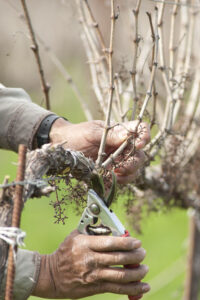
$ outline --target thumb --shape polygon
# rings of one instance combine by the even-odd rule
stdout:
[[[126,140],[128,136],[132,135],[135,141],[134,144],[137,150],[140,149],[144,148],[144,147],[150,140],[150,132],[149,127],[147,123],[142,122],[138,125],[138,121],[129,121],[131,122],[126,122],[120,125],[113,126],[108,133],[107,145],[109,146],[118,147]]]

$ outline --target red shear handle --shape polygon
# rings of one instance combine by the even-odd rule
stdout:
[[[136,300],[141,299],[143,295],[137,296],[132,296],[130,295],[128,296],[129,300]],[[131,269],[139,267],[139,264],[135,264],[133,265],[125,265],[124,267],[128,269]],[[126,229],[125,234],[122,235],[122,237],[129,237],[130,235],[128,231]]]

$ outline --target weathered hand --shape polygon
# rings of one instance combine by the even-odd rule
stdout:
[[[145,258],[145,251],[141,246],[141,242],[131,237],[89,236],[80,234],[76,231],[73,231],[60,246],[58,250],[51,255],[43,255],[38,282],[32,295],[45,298],[67,298],[74,299],[81,298],[95,294],[109,292],[119,294],[131,295],[135,296],[148,292],[150,288],[147,283],[137,282],[144,277],[148,270],[145,265],[141,265],[137,268],[133,269],[125,269],[120,265],[134,264],[138,264]]]
[[[98,154],[98,151],[104,127],[104,121],[95,121],[87,122],[76,124],[72,124],[60,118],[54,122],[50,132],[50,138],[52,143],[62,143],[66,141],[66,147],[75,150],[83,152],[86,156],[91,158],[96,159]],[[144,154],[141,149],[149,142],[150,138],[150,133],[149,128],[147,124],[142,122],[139,126],[137,130],[137,136],[135,142],[135,155],[128,160],[123,166],[115,170],[117,177],[118,183],[127,183],[133,181],[136,175],[138,170],[144,162]],[[129,135],[135,131],[137,122],[133,121],[131,122],[127,122],[120,125],[115,126],[111,129],[110,129],[108,134],[105,152],[106,152],[107,156],[115,151],[123,142],[127,137]]]

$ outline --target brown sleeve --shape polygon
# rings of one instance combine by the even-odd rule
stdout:
[[[0,84],[0,148],[12,150],[17,152],[19,144],[25,144],[30,149],[32,149],[33,141],[36,132],[42,120],[47,116],[53,113],[31,102],[29,95],[21,88],[7,88]]]

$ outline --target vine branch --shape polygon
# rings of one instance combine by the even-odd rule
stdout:
[[[100,145],[99,149],[98,156],[96,163],[97,167],[100,167],[102,163],[104,156],[105,147],[107,135],[110,127],[110,121],[111,113],[113,98],[114,87],[113,80],[113,64],[112,60],[113,54],[113,49],[114,33],[115,21],[116,19],[114,7],[114,0],[111,0],[111,22],[110,37],[110,41],[108,53],[109,76],[109,97],[107,111],[105,123],[105,126]]]
[[[44,70],[42,64],[39,51],[39,47],[37,42],[34,30],[32,24],[31,20],[26,3],[26,0],[21,0],[21,2],[24,12],[25,17],[28,27],[31,39],[33,44],[31,47],[32,50],[35,56],[36,61],[40,77],[41,84],[43,93],[44,93],[46,107],[49,111],[51,109],[50,106],[50,101],[49,94],[50,86],[47,82],[45,78]]]

